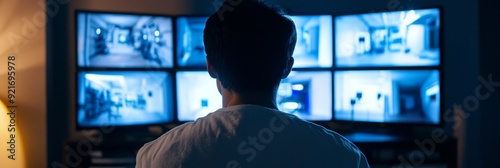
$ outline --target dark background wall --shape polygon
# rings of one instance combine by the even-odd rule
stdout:
[[[483,167],[500,167],[500,163],[497,158],[500,158],[500,134],[499,127],[497,124],[500,117],[500,86],[500,51],[499,53],[500,45],[499,39],[500,37],[500,27],[497,22],[500,15],[500,11],[498,8],[500,5],[499,1],[494,1],[480,0],[479,3],[480,6],[479,11],[479,36],[480,40],[479,45],[479,60],[480,74],[487,79],[486,77],[491,74],[494,80],[498,83],[491,95],[491,97],[480,104],[479,114],[480,116],[480,130],[475,130],[480,132],[479,140],[481,145],[480,147],[481,153],[481,161]]]
[[[496,130],[488,125],[493,125],[498,117],[498,105],[500,94],[493,92],[491,98],[482,101],[478,111],[466,113],[471,115],[464,117],[458,115],[453,118],[453,104],[462,104],[467,97],[473,95],[479,82],[477,79],[480,74],[487,79],[487,74],[492,73],[494,80],[500,81],[500,73],[497,67],[499,58],[495,54],[494,46],[498,46],[498,33],[490,24],[494,17],[488,14],[494,11],[494,6],[485,0],[479,1],[473,1],[459,0],[455,1],[433,0],[378,0],[374,1],[358,0],[345,1],[301,0],[273,0],[295,14],[331,14],[335,15],[358,12],[385,11],[440,6],[444,8],[442,26],[444,30],[444,90],[445,108],[452,111],[445,117],[450,118],[444,127],[448,135],[457,137],[459,141],[459,163],[465,167],[477,167],[482,162],[483,166],[495,164],[494,156],[498,156],[497,133],[495,139],[490,139]],[[75,109],[75,82],[75,40],[74,11],[79,9],[89,10],[123,12],[168,14],[212,14],[217,8],[213,6],[219,1],[205,0],[140,0],[86,0],[84,1],[72,1],[67,5],[60,5],[60,12],[57,16],[48,18],[49,23],[47,27],[47,120],[48,164],[55,162],[62,162],[63,141],[67,139],[81,136],[81,132],[75,130]],[[479,19],[480,17],[489,16],[484,19]],[[496,36],[489,36],[496,32]],[[455,123],[458,127],[452,127]]]

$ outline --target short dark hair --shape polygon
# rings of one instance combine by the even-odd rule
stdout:
[[[216,13],[215,13],[208,18],[204,32],[204,41],[207,58],[213,66],[219,80],[224,88],[240,93],[244,92],[253,91],[271,90],[276,88],[287,70],[289,59],[292,57],[297,38],[295,24],[286,14],[282,8],[273,4],[258,0],[242,0],[237,4],[232,0],[232,2],[225,1]]]

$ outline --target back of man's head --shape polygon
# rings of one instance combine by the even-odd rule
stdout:
[[[208,61],[212,64],[214,69],[217,74],[217,78],[225,89],[239,93],[257,91],[270,91],[276,88],[283,77],[286,77],[290,61],[296,42],[296,34],[295,25],[292,20],[285,16],[284,12],[280,7],[258,0],[231,0],[229,3],[227,0],[217,12],[208,18],[204,32],[204,43]]]

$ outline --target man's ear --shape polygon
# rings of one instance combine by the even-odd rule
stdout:
[[[283,79],[287,78],[291,71],[294,63],[294,59],[293,57],[289,57],[291,58],[289,59],[285,70],[283,74],[282,79]]]
[[[212,78],[217,78],[218,76],[215,70],[214,69],[214,68],[208,58],[208,56],[206,56],[206,64],[207,70],[209,74]]]

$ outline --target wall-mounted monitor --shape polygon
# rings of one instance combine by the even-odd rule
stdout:
[[[178,120],[182,122],[187,121],[193,121],[198,118],[203,117],[210,113],[215,111],[222,107],[222,97],[217,88],[216,80],[210,77],[207,71],[184,71],[182,72],[177,72],[177,97],[178,111],[177,116]]]
[[[177,52],[176,54],[178,65],[182,67],[206,67],[206,62],[205,57],[206,57],[204,44],[203,39],[203,33],[205,26],[208,17],[176,17],[177,31],[176,35],[177,41]]]
[[[288,113],[293,114],[304,120],[315,121],[330,121],[332,118],[332,75],[330,71],[292,71],[288,77],[282,80],[277,92],[277,103],[279,110]]]
[[[173,66],[173,36],[172,17],[163,16],[134,14],[102,13],[79,11],[76,14],[76,23],[77,63],[79,67],[130,68],[165,68]]]
[[[321,67],[331,67],[333,58],[332,48],[333,44],[332,27],[332,16],[328,15],[299,15],[295,16],[289,16],[294,22],[296,26],[297,38],[297,42],[293,56],[295,60],[294,68]],[[179,17],[176,19],[177,29],[177,53],[176,53],[179,66],[184,67],[204,67],[206,63],[205,57],[206,55],[203,40],[203,33],[208,17]]]
[[[293,15],[289,17],[293,20],[294,24],[295,23],[297,35],[297,40],[293,56],[295,60],[294,67],[295,68],[322,67],[332,67],[333,53],[332,48],[333,44],[333,40],[332,15]]]
[[[436,125],[440,124],[440,108],[441,104],[440,79],[438,70],[356,70],[354,71],[336,71],[334,75],[335,83],[334,81],[335,91],[334,116],[335,120],[342,121],[368,122],[379,123],[393,123],[416,124]]]
[[[77,96],[78,105],[76,117],[78,127],[83,128],[99,127],[104,125],[111,126],[125,126],[148,125],[162,124],[174,121],[173,112],[173,106],[171,76],[165,72],[145,71],[82,71],[77,74],[78,79],[77,86]]]
[[[390,66],[394,67],[403,66],[440,66],[441,49],[440,40],[441,35],[440,12],[439,8],[424,9],[357,14],[339,16],[335,17],[335,55],[337,67],[371,67]]]
[[[305,120],[316,121],[328,121],[332,119],[332,76],[330,71],[293,71],[287,78],[282,80],[278,90],[276,102],[279,110],[288,113],[293,114]],[[178,118],[179,121],[193,121],[210,113],[222,108],[222,97],[217,89],[216,80],[210,77],[206,71],[186,71],[177,73],[177,86]]]

